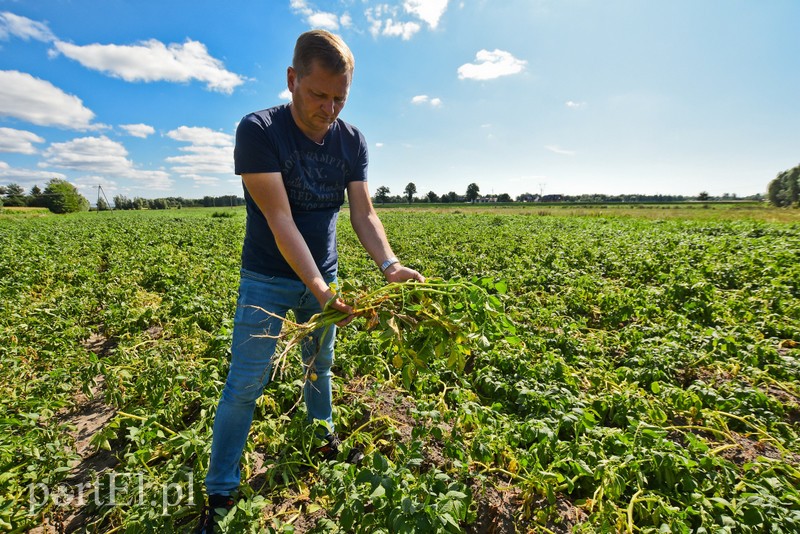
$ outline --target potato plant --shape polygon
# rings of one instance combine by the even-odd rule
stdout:
[[[634,217],[404,211],[381,213],[397,255],[429,277],[429,284],[386,284],[350,229],[345,212],[340,220],[341,292],[363,314],[338,332],[334,413],[346,446],[359,446],[366,454],[362,464],[322,463],[314,454],[314,430],[297,400],[305,375],[296,350],[287,351],[282,370],[260,399],[244,460],[241,499],[223,527],[231,532],[477,532],[490,527],[499,532],[798,532],[800,519],[800,225],[739,220],[642,219]],[[198,518],[214,412],[227,370],[244,214],[215,218],[207,209],[153,212],[91,213],[0,221],[0,531],[23,532],[38,525],[95,532],[187,532]],[[83,423],[96,407],[112,411],[111,418],[85,435]],[[53,499],[58,493],[75,495],[80,487],[96,489],[99,500]],[[131,483],[111,502],[113,476]]]

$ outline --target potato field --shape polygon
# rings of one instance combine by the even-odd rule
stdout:
[[[430,279],[424,285],[388,287],[352,232],[345,209],[339,220],[340,286],[347,301],[376,303],[338,333],[334,386],[335,421],[346,448],[360,447],[366,456],[359,465],[320,461],[300,396],[304,374],[297,349],[288,353],[282,370],[259,401],[244,459],[240,499],[221,527],[228,532],[402,533],[649,532],[800,533],[800,223],[707,217],[700,219],[606,215],[563,216],[554,211],[451,210],[382,210],[380,214],[397,255]],[[85,213],[66,216],[5,216],[0,228],[0,532],[191,532],[200,515],[214,413],[227,371],[245,217],[240,208]]]

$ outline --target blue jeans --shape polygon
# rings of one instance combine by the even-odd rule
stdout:
[[[265,334],[275,336],[281,331],[282,321],[265,313],[259,307],[283,318],[290,309],[294,311],[297,322],[304,322],[321,310],[317,300],[301,281],[278,277],[271,277],[242,269],[237,306],[234,319],[231,364],[215,417],[209,469],[205,481],[208,494],[229,495],[238,488],[240,481],[240,461],[252,422],[255,405],[272,375],[272,358],[277,341],[270,337],[256,337]],[[301,344],[303,361],[307,363],[313,359],[315,381],[307,380],[303,393],[309,420],[325,420],[333,431],[331,391],[331,368],[334,353],[335,325],[324,332],[319,330]],[[334,275],[327,283],[336,280]]]

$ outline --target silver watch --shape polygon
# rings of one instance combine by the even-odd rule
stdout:
[[[399,263],[399,260],[395,257],[391,257],[387,259],[380,265],[380,269],[382,273],[392,265],[396,263]]]

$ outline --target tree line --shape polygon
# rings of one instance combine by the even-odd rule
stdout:
[[[696,201],[761,200],[761,194],[744,197],[726,193],[718,197],[712,197],[709,193],[704,191],[695,196],[654,194],[656,195],[634,194],[608,195],[604,194],[588,194],[576,195],[523,193],[514,197],[506,193],[481,195],[479,186],[474,183],[469,184],[464,194],[459,194],[453,191],[440,195],[431,190],[422,197],[417,197],[417,185],[411,182],[406,185],[402,195],[392,195],[389,187],[381,186],[376,189],[373,202],[379,204],[406,203],[452,203],[459,202],[482,203],[539,202],[590,203],[662,203]]]
[[[67,213],[90,210],[90,203],[73,185],[62,179],[53,179],[48,181],[44,190],[37,185],[33,186],[28,194],[21,185],[13,183],[0,187],[0,207],[37,207],[46,208],[55,213]],[[123,195],[115,195],[111,204],[102,196],[98,196],[95,210],[101,211],[113,209],[129,210],[152,209],[165,209],[191,207],[226,207],[239,206],[245,203],[244,198],[234,195],[212,196],[205,196],[199,199],[188,199],[181,197],[167,197],[150,199],[139,197],[129,198]]]
[[[151,199],[147,199],[140,197],[129,198],[123,195],[117,195],[113,197],[114,209],[130,210],[145,209],[164,209],[179,208],[202,207],[230,207],[244,205],[245,201],[244,198],[234,195],[212,196],[206,196],[201,199],[188,199],[181,197],[167,197]],[[102,197],[98,202],[98,209],[101,209],[100,205],[102,201]]]
[[[392,197],[390,188],[385,186],[381,186],[376,189],[373,199],[373,202],[381,204],[389,203],[416,202],[441,203],[474,202],[480,199],[479,190],[479,186],[474,183],[469,184],[465,194],[461,195],[453,191],[447,193],[440,196],[431,190],[421,199],[416,198],[417,190],[416,186],[412,181],[406,185],[402,196],[397,194]],[[508,195],[503,195],[509,199],[500,201],[512,201]]]
[[[546,202],[585,203],[629,203],[646,202],[659,203],[722,200],[763,200],[760,194],[742,197],[726,193],[718,197],[713,197],[704,191],[696,196],[627,194],[619,195],[593,194],[572,195],[524,193],[513,198],[508,193],[481,195],[477,183],[470,183],[463,195],[452,191],[440,195],[432,190],[418,198],[416,184],[409,182],[401,195],[392,195],[389,187],[381,186],[376,189],[372,202],[379,204],[406,203],[458,203],[462,202],[477,203]],[[64,213],[88,210],[90,205],[88,200],[78,192],[74,186],[65,180],[56,178],[47,182],[44,191],[35,184],[28,195],[20,184],[13,183],[0,187],[0,207],[45,207],[56,213]],[[181,197],[165,197],[150,199],[139,197],[129,198],[123,195],[115,195],[111,206],[104,197],[98,197],[96,207],[98,211],[113,209],[131,210],[146,209],[164,209],[194,207],[230,207],[244,205],[245,199],[236,195],[206,196],[199,199],[188,199]],[[781,207],[800,206],[800,165],[780,173],[768,185],[767,198],[771,204]]]

